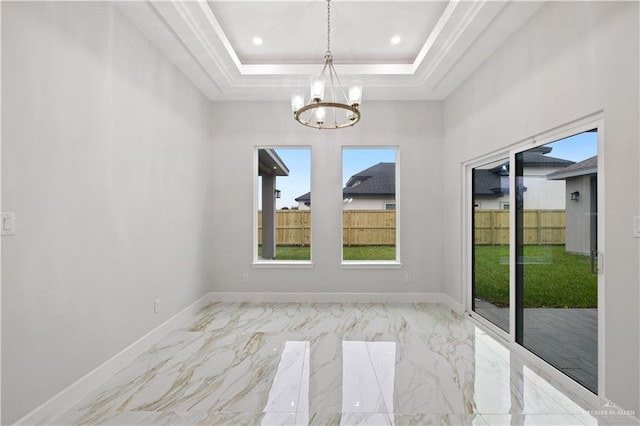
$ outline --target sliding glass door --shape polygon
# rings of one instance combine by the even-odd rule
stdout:
[[[591,391],[597,393],[597,363],[598,343],[597,287],[597,132],[591,131],[516,153],[514,168],[516,186],[515,191],[515,225],[516,256],[515,269],[516,320],[515,341],[520,344]]]
[[[546,138],[550,143],[525,149],[515,149],[488,163],[477,162],[469,169],[472,189],[470,266],[471,270],[471,311],[507,333],[511,341],[523,347],[594,393],[598,393],[598,290],[600,275],[603,271],[599,268],[598,231],[598,133],[595,129],[560,139]]]

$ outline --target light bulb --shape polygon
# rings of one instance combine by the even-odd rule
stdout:
[[[326,112],[324,107],[318,107],[320,108],[316,108],[316,122],[319,126],[320,125],[324,124],[325,116],[326,116]]]
[[[293,92],[292,91],[291,100],[292,111],[295,112],[297,111],[304,106],[304,94],[302,91],[298,90]]]
[[[349,98],[349,103],[353,106],[359,106],[361,102],[363,85],[361,81],[354,81],[349,84],[348,90]]]
[[[324,76],[320,75],[316,75],[311,77],[310,88],[311,95],[311,99],[316,102],[320,102],[324,97],[325,83]]]

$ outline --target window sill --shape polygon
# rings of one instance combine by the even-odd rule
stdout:
[[[344,261],[339,265],[343,269],[400,269],[404,266],[398,261],[383,261],[379,260],[377,261],[374,260],[370,261]]]
[[[252,267],[257,269],[264,268],[271,268],[278,269],[276,268],[293,269],[310,269],[314,267],[314,264],[310,261],[289,261],[267,260],[261,260],[252,262]]]

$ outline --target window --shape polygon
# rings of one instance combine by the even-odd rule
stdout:
[[[342,191],[343,207],[343,261],[398,261],[397,238],[397,219],[398,200],[396,176],[397,172],[397,148],[343,148],[343,187]]]
[[[257,212],[254,259],[258,261],[309,261],[311,257],[310,241],[311,231],[311,215],[310,178],[311,148],[257,148]]]

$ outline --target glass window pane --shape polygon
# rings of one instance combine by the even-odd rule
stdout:
[[[509,194],[509,159],[505,158],[473,169],[472,173],[473,201],[473,284],[473,310],[480,315],[505,331],[509,333],[510,279],[509,259],[510,241]]]
[[[592,269],[590,253],[597,251],[597,131],[587,132],[528,150],[517,154],[515,167],[517,187],[516,198],[516,341],[593,392],[597,394],[597,276]]]
[[[310,182],[311,148],[260,148],[258,152],[258,176],[257,195],[258,213],[256,258],[260,260],[311,260],[310,248],[311,220]]]
[[[396,241],[396,213],[397,209],[396,184],[396,148],[343,148],[343,261],[398,260]]]

